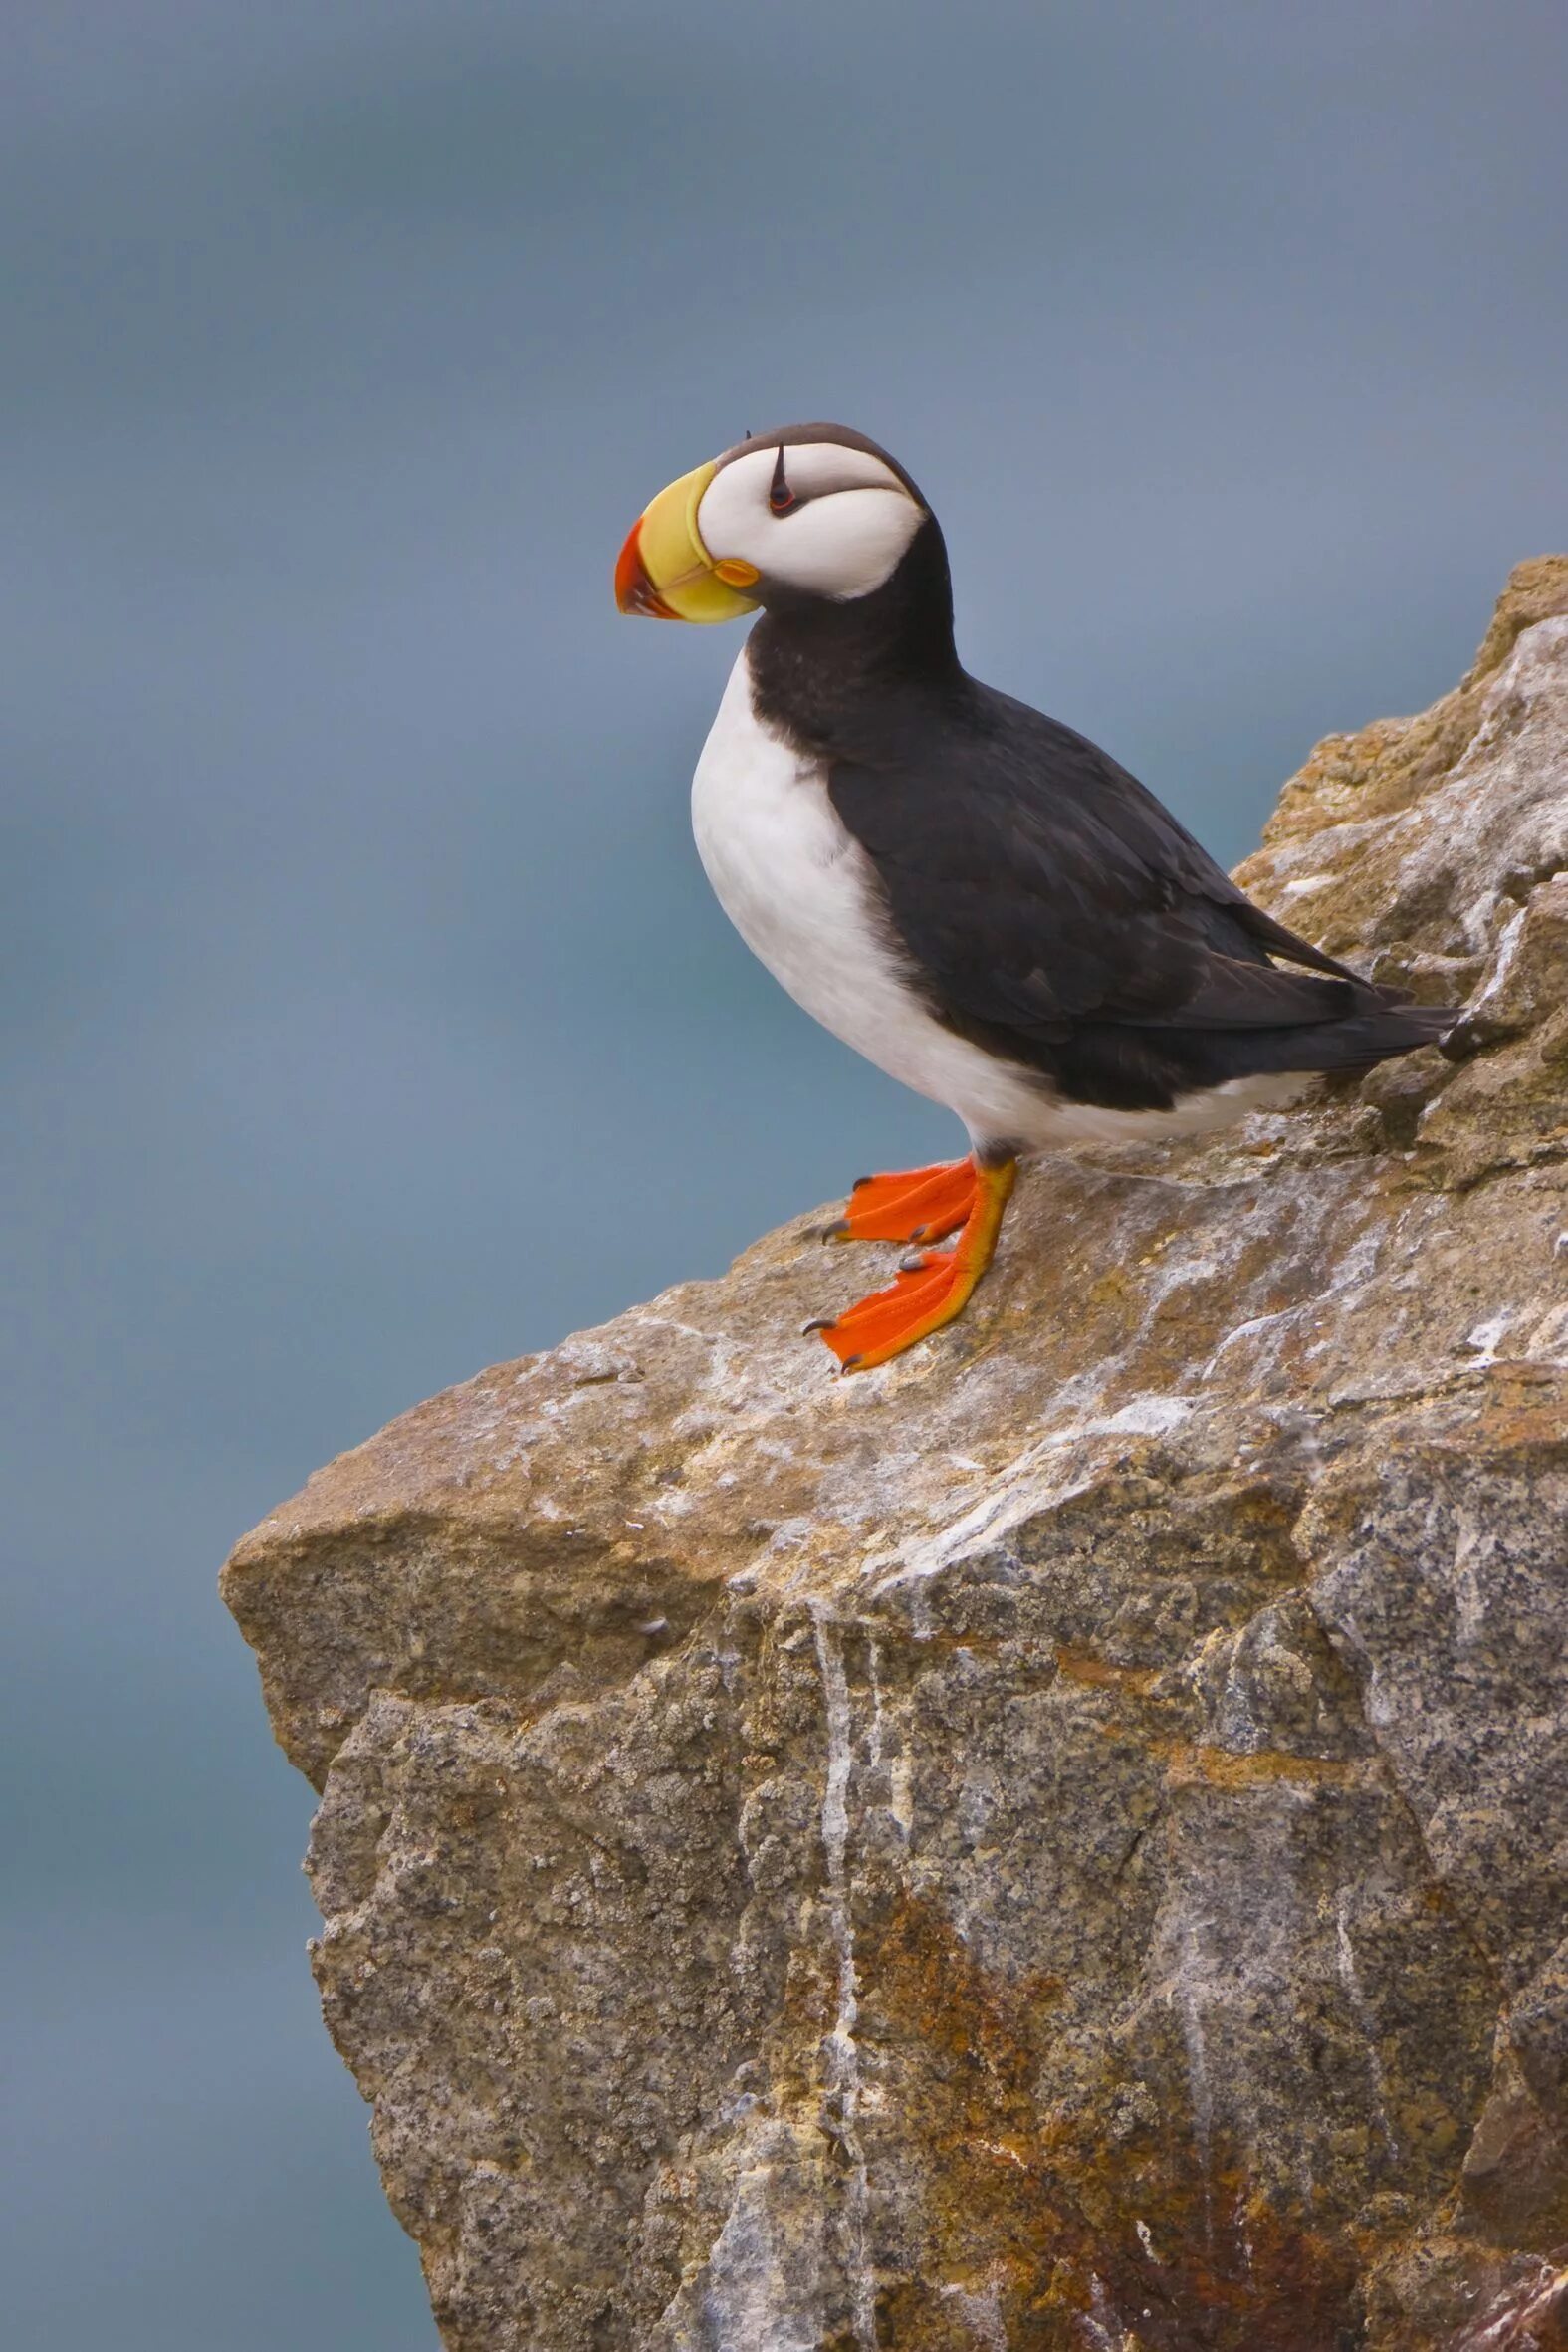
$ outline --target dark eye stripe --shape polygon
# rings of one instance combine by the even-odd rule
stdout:
[[[784,448],[781,444],[778,451],[769,493],[770,510],[776,515],[785,514],[797,503],[795,495],[788,485],[785,477]]]

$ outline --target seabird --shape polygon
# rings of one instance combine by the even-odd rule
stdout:
[[[940,526],[908,472],[862,433],[821,421],[753,435],[668,485],[634,524],[615,567],[616,601],[624,613],[709,623],[762,611],[736,663],[693,779],[693,823],[700,857],[721,904],[753,951],[804,1010],[878,1066],[959,1115],[972,1145],[963,1161],[859,1179],[832,1237],[917,1245],[891,1287],[814,1325],[846,1371],[882,1363],[959,1315],[991,1261],[1020,1155],[1079,1143],[1172,1137],[1208,1129],[1298,1092],[1307,1073],[1363,1069],[1440,1038],[1456,1017],[1366,981],[1259,910],[1150,793],[1093,742],[967,673],[956,652],[949,563]]]

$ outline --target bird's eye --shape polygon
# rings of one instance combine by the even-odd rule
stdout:
[[[781,516],[790,511],[797,503],[795,494],[789,486],[785,477],[784,448],[780,446],[769,492],[769,507],[774,515]]]

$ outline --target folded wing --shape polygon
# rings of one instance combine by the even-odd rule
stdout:
[[[1071,1099],[1125,1108],[1166,1108],[1182,1094],[1258,1072],[1362,1067],[1443,1033],[1453,1014],[1414,1006],[1362,979],[1252,906],[1204,849],[1136,780],[1084,738],[1004,695],[976,687],[978,726],[937,731],[895,764],[835,761],[828,777],[834,807],[875,867],[892,931],[930,1008],[947,1026],[1049,1078]]]

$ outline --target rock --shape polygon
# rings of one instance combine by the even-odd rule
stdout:
[[[1568,559],[1519,569],[1468,680],[1430,714],[1322,744],[1286,793],[1243,881],[1265,904],[1336,951],[1469,1011],[1456,1040],[1206,1144],[1042,1162],[1025,1175],[997,1267],[965,1321],[883,1370],[839,1380],[799,1324],[862,1287],[872,1253],[823,1251],[820,1211],[758,1244],[722,1282],[681,1287],[592,1335],[479,1375],[331,1465],[237,1548],[224,1577],[285,1751],[323,1791],[310,1862],[326,1925],[314,1955],[329,2026],[368,2101],[389,2199],[416,2240],[451,2352],[1525,2352],[1568,2340],[1568,1673],[1564,1660],[1568,1328]]]

